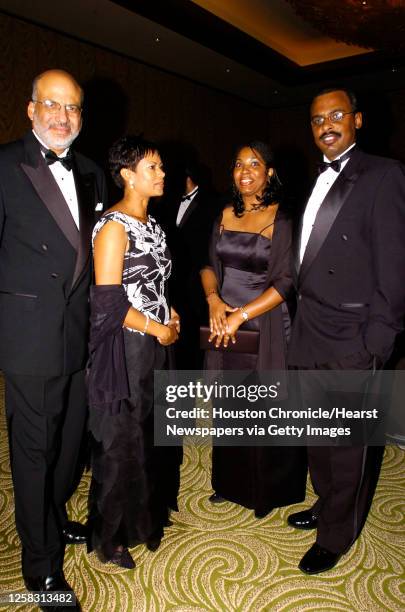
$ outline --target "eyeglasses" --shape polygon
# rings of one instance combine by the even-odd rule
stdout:
[[[318,115],[311,117],[311,123],[315,126],[322,126],[327,119],[332,123],[338,123],[342,121],[345,115],[350,114],[355,114],[356,111],[350,111],[346,112],[338,110],[337,111],[333,111],[326,115],[327,116]]]
[[[49,99],[43,100],[32,100],[33,104],[34,103],[42,104],[47,111],[52,114],[55,114],[61,111],[62,107],[63,107],[68,115],[77,116],[81,115],[82,109],[80,106],[73,104],[66,104],[64,105],[57,102]]]

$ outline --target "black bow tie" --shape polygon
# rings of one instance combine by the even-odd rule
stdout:
[[[333,170],[338,173],[340,172],[342,163],[348,159],[349,159],[352,152],[352,150],[350,150],[344,155],[337,159],[332,161],[333,162],[325,162],[323,161],[318,163],[318,174],[320,174],[327,170],[329,167]]]
[[[56,155],[54,151],[50,150],[45,150],[45,160],[48,166],[56,162],[60,162],[68,171],[72,170],[73,164],[73,154],[69,151],[65,157],[60,157]]]
[[[198,187],[195,187],[192,191],[187,194],[184,194],[181,199],[181,203],[185,202],[185,201],[193,199],[195,195],[196,195],[198,191]]]

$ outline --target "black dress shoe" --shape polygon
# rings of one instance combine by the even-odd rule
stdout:
[[[298,566],[301,571],[307,574],[317,574],[333,568],[337,563],[342,555],[341,553],[333,553],[315,543],[302,558]]]
[[[117,549],[109,560],[111,562],[125,569],[134,569],[136,565],[129,551],[126,547],[121,547]]]
[[[154,552],[158,549],[161,543],[161,537],[157,537],[159,538],[153,538],[149,540],[146,542],[146,546],[149,551]]]
[[[260,519],[264,518],[274,510],[274,508],[270,508],[266,510],[259,509],[255,509],[254,514],[256,518]]]
[[[88,530],[86,526],[78,522],[74,521],[67,521],[62,531],[64,538],[65,544],[82,544],[87,542]]]
[[[34,577],[24,576],[24,582],[27,590],[38,593],[49,594],[48,605],[43,605],[39,604],[40,609],[50,612],[56,611],[63,612],[63,611],[80,612],[81,608],[77,600],[72,588],[66,580],[62,570],[60,571],[48,576],[38,576]],[[72,601],[76,601],[75,605],[58,605],[52,606],[52,593],[61,592],[65,593],[67,597],[72,596]]]
[[[112,563],[116,565],[125,569],[131,569],[135,568],[136,564],[129,551],[127,547],[121,545],[114,548],[110,548],[107,553],[100,548],[96,549],[96,554],[99,560],[104,564],[108,563]]]
[[[317,516],[313,514],[312,509],[306,510],[296,513],[289,515],[287,519],[288,524],[293,527],[298,529],[307,530],[313,529],[317,527]]]
[[[209,497],[209,501],[214,504],[217,504],[226,502],[227,500],[218,494],[217,493],[214,493]]]

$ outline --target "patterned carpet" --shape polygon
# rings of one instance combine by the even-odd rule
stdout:
[[[405,610],[405,582],[404,571],[405,549],[405,452],[395,447],[387,447],[382,473],[369,519],[361,537],[333,570],[317,577],[307,577],[297,569],[297,563],[314,539],[314,532],[299,532],[285,525],[292,508],[284,508],[261,520],[255,519],[252,512],[230,503],[213,506],[207,501],[210,494],[210,450],[205,447],[188,447],[185,453],[178,513],[172,514],[173,526],[167,529],[160,548],[153,554],[142,545],[132,550],[137,566],[135,570],[124,571],[113,566],[101,564],[93,554],[88,556],[84,546],[68,547],[65,563],[65,574],[75,590],[85,612],[195,612],[205,611],[248,612],[359,611],[376,612]],[[0,592],[24,591],[20,572],[20,549],[13,518],[13,497],[3,408],[1,408],[0,437]],[[86,500],[89,478],[85,476],[70,503],[70,517],[76,520],[84,520],[86,515]],[[36,610],[34,606],[13,606],[2,609],[16,610]],[[311,502],[313,494],[309,488],[307,502]],[[294,510],[304,509],[304,504],[298,504]]]

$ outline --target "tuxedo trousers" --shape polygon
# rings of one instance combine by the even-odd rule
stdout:
[[[51,378],[21,375],[4,372],[5,382],[5,398],[10,450],[10,459],[14,489],[16,526],[22,545],[22,575],[30,577],[50,575],[63,568],[64,547],[62,531],[67,519],[65,505],[78,482],[78,461],[82,444],[87,412],[84,370],[71,375]]]
[[[311,510],[318,517],[316,543],[334,553],[345,553],[360,534],[368,514],[378,480],[385,447],[360,445],[359,441],[354,446],[307,446],[309,472],[314,490],[319,498]],[[364,350],[334,362],[326,363],[317,367],[318,370],[364,370],[364,384],[372,377],[371,371],[375,364],[371,355]],[[322,399],[322,382],[319,383],[319,389],[315,388],[317,384],[316,378],[309,378],[311,388],[302,388],[303,395],[314,399],[318,394],[321,406],[327,406],[328,399]],[[361,380],[363,373],[359,371],[359,380]],[[324,380],[320,371],[320,381]],[[308,381],[304,375],[303,380]]]

